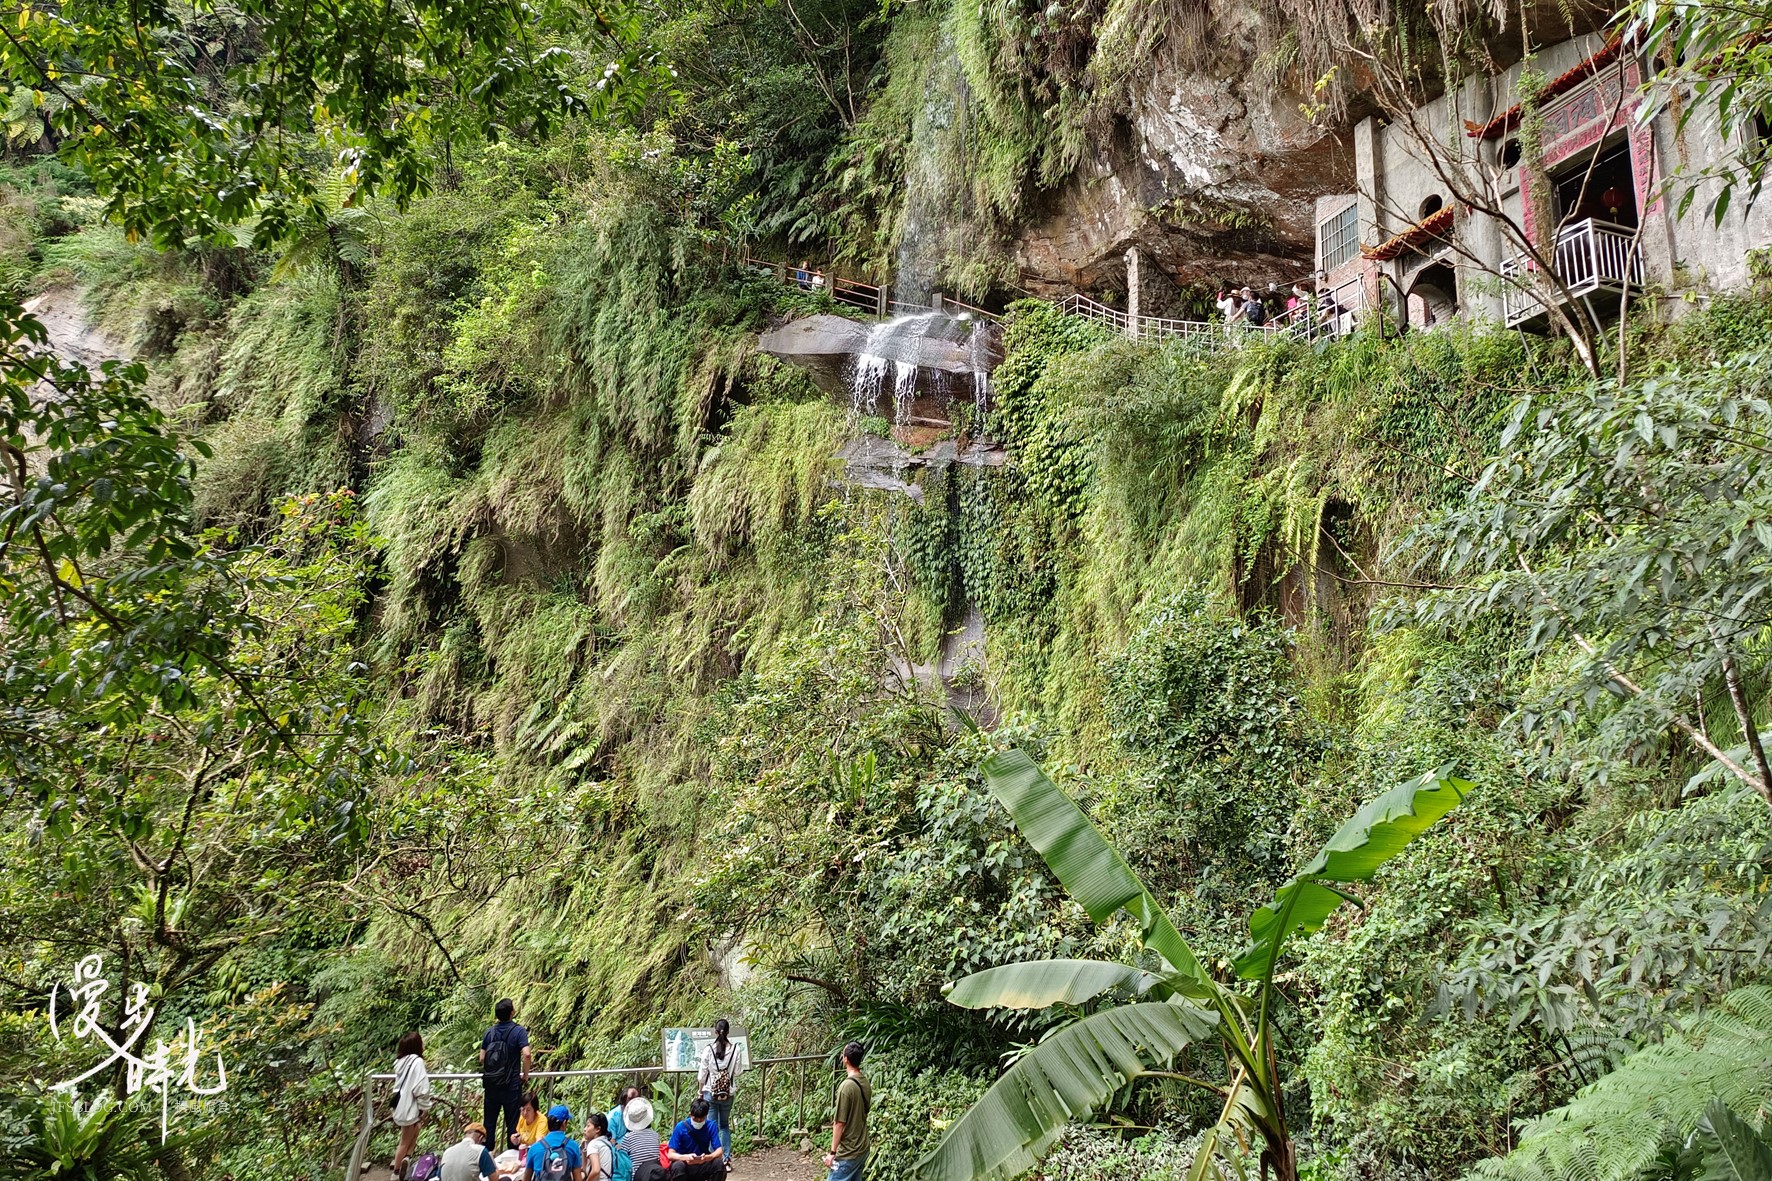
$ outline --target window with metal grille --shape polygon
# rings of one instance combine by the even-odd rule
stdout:
[[[1318,225],[1320,270],[1333,270],[1353,258],[1358,248],[1358,207],[1356,202]]]

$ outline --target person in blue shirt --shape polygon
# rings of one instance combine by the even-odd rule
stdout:
[[[697,1098],[690,1103],[690,1117],[677,1123],[670,1136],[667,1148],[670,1164],[667,1176],[674,1181],[720,1181],[726,1174],[725,1151],[718,1129],[709,1118],[711,1104],[705,1099]]]
[[[543,1138],[529,1148],[525,1162],[524,1181],[584,1181],[582,1153],[577,1142],[566,1133],[565,1128],[571,1117],[569,1109],[565,1105],[557,1104],[549,1108],[547,1115],[549,1130]]]
[[[620,1144],[627,1131],[624,1114],[626,1105],[633,1100],[642,1097],[638,1087],[628,1086],[618,1093],[615,1106],[606,1113],[609,1129],[609,1137],[612,1144]]]

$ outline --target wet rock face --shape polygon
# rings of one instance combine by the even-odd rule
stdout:
[[[820,387],[833,392],[848,389],[860,359],[869,358],[918,369],[920,384],[929,384],[937,373],[952,376],[987,375],[1002,358],[1002,347],[994,325],[979,320],[933,313],[903,316],[873,325],[826,313],[800,318],[764,333],[759,342],[760,350],[808,369]]]
[[[853,358],[861,352],[867,338],[868,326],[841,316],[825,314],[809,316],[791,321],[762,334],[758,346],[761,351],[806,369],[820,388],[833,393],[845,388],[847,370],[853,366]]]
[[[1259,84],[1237,68],[1248,61],[1232,51],[1212,74],[1171,64],[1151,72],[1135,86],[1118,134],[1098,149],[1093,164],[1049,200],[1047,215],[1031,223],[1016,242],[1017,261],[1032,287],[1101,289],[1124,284],[1124,251],[1135,245],[1165,274],[1180,283],[1229,279],[1252,283],[1290,280],[1309,270],[1314,256],[1314,202],[1318,195],[1349,190],[1352,184],[1352,145],[1309,124],[1299,111],[1301,96]]]

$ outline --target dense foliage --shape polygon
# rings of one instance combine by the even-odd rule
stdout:
[[[0,965],[0,1174],[275,1179],[342,1171],[370,1073],[416,1028],[433,1071],[469,1067],[493,999],[514,995],[543,1069],[653,1062],[661,1026],[739,1017],[760,1053],[825,1053],[851,1035],[873,1044],[881,1156],[909,1165],[955,1128],[949,1174],[1047,1161],[1053,1175],[1197,1179],[1266,1164],[1316,1180],[1703,1177],[1764,1156],[1768,888],[1766,384],[1772,301],[1756,289],[1626,333],[1623,370],[1598,381],[1560,345],[1477,328],[1223,349],[1128,341],[1035,299],[1010,305],[989,409],[957,402],[951,442],[999,440],[1006,464],[904,467],[913,497],[856,481],[839,452],[870,424],[755,344],[771,321],[832,304],[741,264],[747,252],[815,254],[879,274],[902,247],[962,290],[1007,293],[1007,237],[1080,169],[1154,55],[1200,55],[1227,14],[1130,1],[1046,7],[803,0],[649,7],[471,6],[344,7],[320,30],[302,6],[24,8],[5,21],[11,155],[0,189],[0,596],[0,925],[15,934]],[[116,1034],[137,984],[164,1038],[192,1024],[230,1064],[225,1093],[168,1095],[176,1136],[157,1149],[160,1100],[110,1068],[73,1098],[44,1089],[95,1062],[46,1026],[46,999],[93,952],[121,977],[100,1018]],[[1364,806],[1385,787],[1447,765],[1481,789],[1411,842]],[[810,1087],[741,1091],[739,1145],[786,1140],[827,1116],[815,1066]],[[1102,842],[1121,894],[1094,892],[1025,806],[1036,795]],[[89,367],[50,352],[42,319],[136,360]],[[1001,1094],[1039,1076],[1059,1097],[1011,1137]],[[1263,40],[1274,77],[1320,63],[1322,46]],[[1026,752],[1022,795],[1002,787],[1011,748]],[[552,1086],[576,1107],[612,1086]],[[1049,1065],[1097,1055],[1099,1078]],[[370,1151],[393,1150],[382,1103]],[[444,1085],[445,1114],[476,1100]]]

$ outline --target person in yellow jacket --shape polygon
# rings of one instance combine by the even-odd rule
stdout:
[[[539,1094],[532,1090],[523,1095],[516,1131],[513,1136],[513,1146],[524,1152],[531,1146],[541,1140],[548,1132],[548,1122],[540,1107]]]

